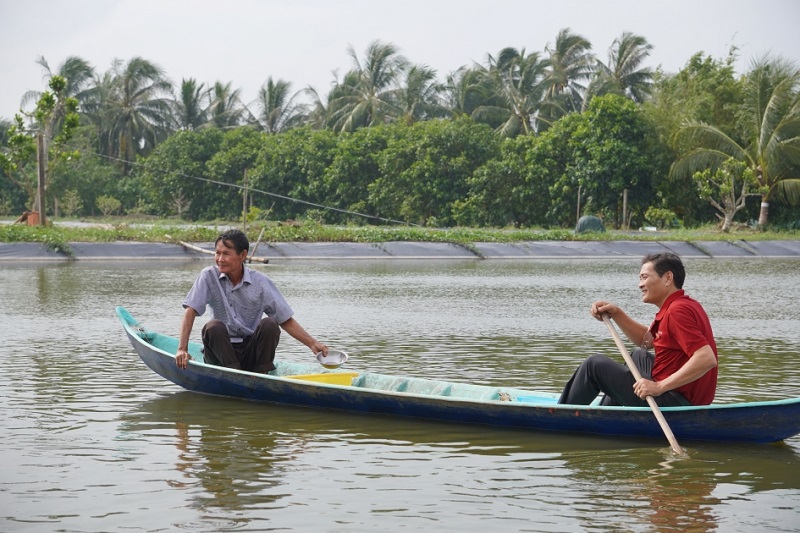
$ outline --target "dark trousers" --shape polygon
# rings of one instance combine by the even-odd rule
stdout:
[[[606,356],[596,354],[587,358],[577,369],[566,385],[559,400],[560,404],[589,405],[601,391],[605,395],[600,405],[647,406],[646,400],[640,398],[632,391],[635,380],[632,373],[628,367]],[[654,355],[638,347],[630,356],[643,378],[651,380]],[[690,405],[687,399],[676,391],[669,391],[655,398],[658,406],[675,406]]]
[[[274,319],[266,317],[262,319],[252,336],[246,338],[240,343],[232,343],[225,324],[218,320],[211,320],[202,327],[202,338],[204,349],[204,363],[259,373],[266,373],[275,369],[274,360],[281,333],[279,325]]]

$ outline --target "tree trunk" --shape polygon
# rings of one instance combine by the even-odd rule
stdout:
[[[37,209],[39,213],[39,224],[46,225],[46,203],[45,199],[47,168],[47,140],[44,134],[40,132],[37,136],[37,172],[38,180]]]
[[[758,226],[762,227],[765,226],[768,222],[769,203],[766,197],[762,197],[762,199],[759,217]]]
[[[732,224],[733,217],[733,213],[727,212],[724,213],[722,228],[721,226],[721,231],[725,233],[728,233]]]

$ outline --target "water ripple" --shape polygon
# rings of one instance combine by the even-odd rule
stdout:
[[[555,435],[256,404],[184,393],[148,370],[133,353],[112,311],[122,303],[150,328],[175,335],[180,324],[180,303],[198,270],[196,262],[176,267],[87,264],[0,269],[0,393],[5,401],[0,413],[0,530],[83,531],[373,531],[389,528],[407,531],[501,531],[664,530],[787,531],[800,524],[800,438],[776,446],[730,446],[690,444],[688,460],[674,460],[665,442]],[[292,264],[266,268],[290,300],[305,328],[351,354],[349,369],[558,391],[580,361],[590,353],[618,354],[603,325],[588,317],[587,304],[600,296],[615,300],[644,321],[653,315],[634,290],[638,265],[624,262],[469,262]],[[708,307],[715,329],[721,356],[719,402],[800,396],[800,336],[796,307],[800,289],[793,279],[797,263],[692,261],[687,289]],[[278,356],[287,360],[310,361],[310,352],[288,338]]]

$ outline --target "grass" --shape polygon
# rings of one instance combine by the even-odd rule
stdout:
[[[421,242],[443,242],[456,243],[467,247],[479,242],[564,241],[602,241],[624,240],[647,241],[727,241],[800,240],[800,230],[756,230],[743,227],[729,233],[723,233],[711,226],[692,229],[652,232],[626,231],[608,231],[604,233],[577,234],[570,229],[448,228],[442,229],[411,226],[333,226],[307,221],[298,223],[257,223],[248,226],[247,236],[254,242],[264,228],[263,242],[352,242],[375,243],[394,241]],[[117,219],[72,221],[58,220],[45,227],[16,224],[0,224],[0,242],[41,242],[51,249],[69,252],[69,242],[170,242],[170,238],[187,242],[212,242],[223,229],[240,226],[237,222],[216,221],[192,224],[167,221],[148,221],[121,218]]]

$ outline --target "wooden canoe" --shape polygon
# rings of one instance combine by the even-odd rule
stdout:
[[[569,433],[663,439],[663,433],[649,407],[617,407],[557,405],[557,394],[509,387],[496,387],[438,380],[336,370],[325,370],[316,363],[276,362],[277,369],[266,375],[203,364],[200,343],[190,343],[189,351],[192,358],[186,370],[178,368],[175,361],[178,339],[143,328],[123,307],[117,307],[116,312],[133,347],[145,364],[159,375],[187,390],[200,393],[263,402],[366,413],[423,418],[455,423],[463,423]],[[780,400],[661,408],[677,440],[766,443],[780,441],[800,433],[800,397]]]

